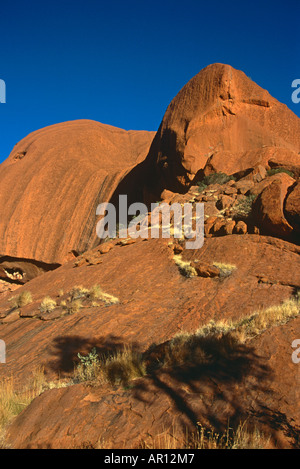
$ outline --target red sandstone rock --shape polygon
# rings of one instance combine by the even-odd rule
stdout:
[[[240,221],[237,222],[234,228],[234,232],[238,234],[246,234],[248,230],[247,225],[246,223],[240,220]]]
[[[226,220],[223,218],[219,217],[215,222],[213,225],[212,230],[214,234],[221,234],[226,224]]]
[[[178,192],[184,192],[198,172],[209,164],[211,172],[223,172],[231,174],[259,165],[266,166],[269,160],[275,157],[291,161],[299,161],[300,141],[300,120],[295,114],[250,79],[242,72],[223,64],[212,64],[202,70],[186,84],[170,104],[151,147],[148,158],[149,168],[156,174],[151,178],[150,191],[155,189],[154,181],[157,181],[157,186]]]
[[[229,235],[233,233],[236,224],[235,220],[229,219],[230,220],[226,220],[226,223],[224,227],[224,233],[225,235]]]
[[[284,201],[289,187],[293,185],[295,181],[285,173],[280,173],[276,179],[263,189],[261,193],[254,202],[253,208],[253,212],[256,222],[260,227],[262,232],[268,234],[281,237],[289,237],[293,229],[286,219],[284,213],[283,206],[284,208]]]
[[[210,265],[216,262],[236,265],[235,273],[221,282],[208,278],[196,277],[187,280],[178,272],[166,243],[161,240],[150,240],[146,243],[138,242],[125,248],[117,246],[105,255],[101,266],[84,266],[75,270],[72,262],[36,278],[18,291],[31,290],[34,303],[25,307],[36,312],[41,299],[48,295],[55,298],[60,287],[67,293],[74,285],[91,286],[97,282],[108,292],[119,297],[121,303],[114,306],[82,309],[79,313],[49,320],[19,318],[12,322],[0,325],[0,336],[7,343],[8,362],[0,368],[1,377],[12,373],[20,382],[25,384],[34,367],[44,365],[49,381],[59,374],[61,378],[72,374],[78,351],[85,356],[95,346],[100,353],[110,350],[119,350],[124,344],[133,343],[136,349],[144,351],[154,342],[161,343],[171,338],[179,331],[193,331],[211,319],[236,320],[267,306],[278,304],[292,295],[296,285],[300,285],[299,247],[279,239],[250,235],[246,237],[234,235],[208,239],[200,250],[183,253],[184,259]],[[119,387],[77,385],[45,392],[17,417],[8,430],[6,442],[14,448],[74,448],[104,444],[111,448],[126,448],[137,447],[149,436],[155,436],[179,422],[181,427],[194,429],[197,421],[205,425],[218,425],[226,430],[229,421],[233,423],[253,416],[255,425],[266,425],[265,432],[285,448],[293,444],[300,416],[295,367],[291,360],[291,343],[300,331],[299,317],[282,326],[273,328],[252,341],[249,347],[241,350],[236,361],[232,357],[216,370],[199,369],[199,373],[177,373],[173,370],[166,370],[135,382],[133,387],[125,390]],[[278,419],[278,431],[274,434],[274,417],[285,414],[285,421]],[[7,296],[0,299],[0,311],[7,310]]]
[[[219,210],[223,210],[228,208],[232,206],[234,202],[234,199],[228,195],[221,195],[219,199],[216,204],[216,205]]]
[[[35,258],[41,255],[43,243],[46,263],[56,259],[69,260],[63,266],[30,280],[26,287],[20,287],[14,295],[30,289],[33,302],[12,313],[8,300],[13,294],[5,289],[0,298],[0,336],[7,344],[7,363],[0,368],[0,376],[14,375],[18,383],[25,384],[34,367],[44,366],[49,380],[72,375],[78,352],[85,355],[95,346],[100,353],[114,352],[129,344],[141,352],[152,350],[154,341],[160,348],[180,331],[192,332],[212,320],[236,320],[291,297],[300,286],[299,247],[289,242],[267,236],[248,235],[246,223],[221,217],[210,216],[205,223],[205,234],[225,235],[207,239],[200,250],[180,250],[182,259],[198,270],[198,276],[188,279],[181,274],[173,259],[174,251],[168,247],[169,240],[129,240],[124,248],[121,241],[95,248],[90,241],[92,226],[87,207],[100,187],[102,196],[109,197],[120,181],[134,189],[136,176],[127,184],[125,174],[144,158],[138,149],[132,154],[137,143],[146,150],[145,135],[132,133],[132,147],[127,132],[93,123],[91,133],[82,121],[48,128],[26,138],[29,148],[18,147],[0,170],[4,187],[7,194],[6,176],[22,177],[22,170],[13,169],[33,158],[23,179],[30,185],[36,184],[44,206],[46,198],[51,200],[49,218],[54,219],[54,204],[68,207],[74,181],[78,181],[75,203],[85,205],[74,218],[63,221],[63,239],[56,240],[58,231],[55,223],[52,232],[41,222],[41,242],[33,233],[36,220],[26,228],[31,238],[20,237],[22,249],[27,253],[33,241]],[[300,321],[297,317],[285,325],[271,328],[234,354],[224,358],[217,368],[204,366],[180,369],[164,369],[134,382],[134,386],[125,390],[119,387],[77,385],[45,392],[17,417],[8,430],[6,442],[15,448],[69,448],[96,447],[100,442],[112,448],[136,448],[179,423],[183,434],[187,427],[195,430],[197,422],[226,430],[230,424],[252,417],[255,425],[267,430],[276,446],[297,446],[300,424],[299,391],[291,356],[291,343],[300,331]],[[254,222],[260,221],[262,229],[276,236],[285,236],[297,221],[299,192],[294,179],[282,173],[259,181],[271,157],[298,164],[299,138],[299,119],[244,75],[228,66],[217,64],[207,68],[189,82],[170,105],[145,163],[150,184],[143,194],[148,201],[156,195],[154,188],[185,191],[194,176],[205,165],[205,171],[244,172],[243,182],[250,181],[249,190],[241,187],[236,198],[242,200],[248,192],[258,195]],[[78,313],[65,315],[61,306],[50,313],[39,313],[39,305],[46,295],[56,299],[61,288],[67,295],[76,284],[89,288],[98,283],[104,291],[117,297],[120,302],[110,305],[83,306]],[[206,194],[205,214],[214,214],[216,198],[226,188],[216,185]],[[234,273],[219,280],[211,278],[217,274],[216,263],[234,265]],[[75,161],[82,148],[84,153],[73,173],[69,146],[71,140],[77,142]],[[167,201],[188,202],[192,194],[182,195],[165,191],[163,196]],[[58,166],[52,165],[52,148],[58,140],[61,158]],[[20,275],[10,259],[1,259],[10,275]],[[8,202],[7,214],[18,206],[14,194]],[[14,237],[10,243],[3,228],[4,242],[13,253]],[[13,217],[12,225],[5,221],[11,236],[14,227],[21,228]],[[100,148],[108,150],[91,160],[90,155]],[[49,171],[55,171],[56,178],[45,184]],[[37,163],[37,181],[29,174]],[[80,233],[65,235],[75,227],[81,227]],[[117,164],[112,156],[122,154]],[[81,249],[89,249],[74,260]],[[43,270],[43,265],[32,264],[34,268]],[[88,182],[91,195],[83,187]],[[227,187],[239,187],[232,181]],[[83,215],[90,221],[82,223]]]
[[[300,229],[300,184],[299,182],[292,188],[291,192],[287,195],[284,208],[284,213],[286,217],[290,224],[297,228],[298,233]]]
[[[108,201],[119,184],[130,169],[142,161],[145,157],[154,134],[150,132],[127,131],[88,120],[80,120],[50,126],[32,133],[17,144],[6,161],[0,165],[0,203],[2,207],[0,229],[0,254],[11,257],[38,261],[51,265],[66,262],[71,251],[79,253],[83,252],[99,243],[96,233],[96,207],[101,202]],[[127,189],[131,191],[133,180]],[[23,153],[22,159],[15,156]]]
[[[212,265],[207,264],[197,261],[199,262],[192,262],[191,265],[196,271],[198,276],[206,278],[210,278],[219,277],[220,275],[220,270],[216,267]]]

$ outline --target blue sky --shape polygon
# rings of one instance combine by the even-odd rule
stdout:
[[[15,144],[29,133],[45,126],[69,120],[90,119],[127,129],[157,130],[168,104],[188,80],[209,64],[216,62],[227,63],[241,70],[300,116],[300,104],[291,102],[292,80],[300,78],[299,41],[300,0],[246,1],[159,0],[88,0],[12,1],[1,4],[1,27],[0,78],[6,82],[6,104],[0,104],[0,162],[7,157]]]

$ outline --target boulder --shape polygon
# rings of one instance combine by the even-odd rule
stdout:
[[[247,224],[243,221],[241,220],[239,221],[238,221],[234,227],[234,232],[237,234],[246,234],[248,230]]]
[[[279,173],[277,178],[273,179],[273,181],[265,187],[256,199],[253,205],[253,214],[255,222],[260,228],[261,233],[276,236],[283,238],[289,238],[292,232],[293,228],[288,222],[284,214],[284,201],[289,188],[293,185],[295,181],[285,173]]]
[[[300,232],[300,183],[298,182],[292,189],[290,193],[287,195],[284,208],[284,213],[286,218],[292,226],[296,228],[298,232],[299,230]]]
[[[220,196],[218,201],[217,201],[216,205],[219,210],[223,210],[228,208],[232,206],[234,202],[234,199],[228,195],[224,195],[226,194]]]
[[[219,277],[220,275],[220,271],[217,267],[201,262],[197,261],[199,262],[194,261],[196,262],[191,262],[191,267],[193,267],[196,271],[198,276],[201,277],[208,278],[212,278]]]

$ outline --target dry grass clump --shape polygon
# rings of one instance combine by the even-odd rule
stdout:
[[[285,301],[281,304],[272,306],[254,313],[251,315],[239,321],[234,325],[237,332],[246,339],[248,339],[260,334],[271,327],[281,325],[296,317],[300,314],[300,296],[299,293],[297,295]]]
[[[119,299],[116,297],[103,291],[99,285],[95,285],[90,288],[88,288],[81,286],[76,286],[71,289],[68,297],[60,302],[60,306],[66,311],[66,314],[73,314],[77,313],[84,307],[95,307],[99,306],[98,300],[106,304],[104,305],[111,305],[119,303]]]
[[[116,351],[114,354],[100,357],[95,348],[86,356],[78,355],[80,362],[74,373],[74,381],[82,381],[97,380],[103,383],[108,383],[112,385],[119,385],[128,386],[129,382],[134,379],[146,375],[146,369],[141,354],[133,351],[131,347],[125,346],[123,350]]]
[[[46,296],[42,301],[40,305],[39,309],[41,313],[49,313],[53,311],[56,307],[57,305],[56,301],[49,296]]]
[[[211,321],[193,333],[182,332],[174,336],[167,344],[164,350],[164,354],[161,360],[163,366],[174,366],[186,364],[200,364],[204,365],[222,358],[230,357],[242,344],[270,328],[284,324],[293,318],[297,317],[300,313],[300,294],[279,304],[264,309],[235,322],[229,321]]]
[[[67,314],[74,314],[79,313],[83,306],[82,300],[80,299],[72,299],[69,302],[65,304],[66,303],[61,302],[61,306],[66,310]]]
[[[190,278],[191,277],[197,276],[197,272],[196,272],[195,268],[190,265],[190,262],[186,261],[183,260],[181,255],[180,254],[172,256],[175,263],[178,267],[181,274],[186,277]]]
[[[115,304],[119,303],[119,299],[116,297],[103,291],[103,290],[100,286],[96,284],[97,285],[92,286],[89,291],[89,299],[93,301],[97,300],[102,301],[106,304],[109,305]]]
[[[30,291],[24,291],[18,295],[11,298],[9,300],[13,308],[17,309],[27,305],[31,303],[32,301],[32,296]]]
[[[220,271],[220,277],[226,277],[230,276],[237,267],[234,265],[223,263],[218,262],[214,262],[213,265],[213,266],[217,267]]]
[[[269,444],[270,440],[255,427],[254,429],[249,429],[245,420],[244,422],[239,424],[236,429],[228,427],[225,432],[220,434],[212,429],[207,429],[198,422],[198,428],[196,434],[194,434],[191,440],[192,446],[195,449],[266,449]]]
[[[157,436],[151,437],[141,442],[140,447],[142,449],[220,449],[267,449],[271,439],[267,437],[256,428],[249,429],[246,421],[239,424],[236,429],[229,428],[223,433],[219,433],[211,429],[206,428],[199,423],[197,425],[197,430],[193,432],[186,430],[185,433],[180,429],[174,426],[171,430],[163,432]]]
[[[17,385],[13,377],[13,376],[6,378],[0,380],[0,449],[5,447],[5,427],[19,414],[38,396],[47,389],[51,389],[65,387],[70,384],[66,381],[47,382],[43,367],[38,367],[33,370],[32,375],[26,384],[21,387]]]
[[[4,431],[5,426],[27,406],[31,403],[31,401],[43,391],[46,382],[43,368],[38,368],[32,373],[32,377],[29,381],[28,384],[19,389],[15,382],[13,377],[10,377],[0,380],[0,433]]]
[[[225,357],[231,354],[238,345],[239,341],[234,333],[234,325],[222,321],[216,322],[212,321],[207,324],[193,333],[188,333],[184,332],[176,335],[168,342],[163,359],[163,366],[174,366],[188,364],[207,364],[219,357]]]
[[[102,366],[101,373],[101,378],[112,385],[116,385],[120,384],[124,386],[128,386],[129,382],[134,379],[145,376],[146,370],[141,354],[135,352],[129,347],[124,347],[124,351],[118,351],[113,355],[106,359]]]
[[[77,300],[80,299],[85,298],[88,296],[89,292],[90,291],[86,288],[80,285],[80,286],[74,286],[70,292],[70,297],[71,301]]]
[[[101,301],[108,305],[119,303],[119,299],[116,297],[103,291],[103,290],[100,286],[96,284],[89,289],[82,286],[75,286],[70,292],[70,301],[76,301],[74,300],[84,299],[92,301],[97,306],[96,300]]]

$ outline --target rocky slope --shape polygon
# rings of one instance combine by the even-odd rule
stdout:
[[[21,239],[23,247],[42,253],[42,240],[46,246],[39,262],[62,263],[46,273],[41,271],[12,293],[5,290],[0,297],[0,337],[7,343],[7,363],[0,366],[0,378],[12,374],[17,385],[24,386],[35,369],[44,366],[47,382],[62,379],[66,387],[46,390],[7,427],[6,444],[14,448],[71,448],[92,447],[133,448],[156,444],[160,434],[166,435],[181,448],[188,430],[194,433],[200,425],[221,432],[246,420],[252,427],[256,426],[270,437],[269,447],[299,448],[300,422],[299,394],[300,366],[292,362],[292,342],[300,337],[300,325],[298,293],[300,289],[299,207],[299,119],[242,73],[222,64],[216,64],[206,68],[187,84],[170,105],[147,155],[150,135],[132,134],[132,146],[141,145],[135,153],[116,162],[115,150],[107,145],[107,156],[94,176],[95,188],[101,180],[107,198],[114,201],[119,193],[128,193],[131,200],[161,200],[166,203],[204,203],[205,219],[205,240],[202,249],[186,249],[185,240],[171,236],[165,239],[116,239],[97,245],[76,231],[77,255],[68,257],[68,242],[56,241],[55,234],[40,227],[35,237]],[[124,383],[104,383],[98,378],[77,382],[73,372],[79,363],[78,353],[87,357],[94,347],[99,356],[112,357],[126,347],[143,357],[146,376]],[[181,361],[176,360],[172,339],[179,333],[191,334],[211,321],[251,325],[255,318],[261,318],[254,332],[225,344],[222,328],[212,337],[208,354],[193,351],[192,358],[181,351]],[[96,204],[95,192],[81,194],[64,168],[70,193],[76,193],[76,208],[82,200],[87,210],[80,210],[82,229],[92,234],[96,220],[88,215],[88,204]],[[90,291],[96,283],[106,293],[93,302]],[[41,133],[46,156],[52,145],[47,129]],[[18,297],[28,291],[31,296],[26,305],[10,301],[12,296]],[[78,126],[98,128],[96,123],[67,123],[64,132]],[[52,207],[49,214],[58,233],[61,213],[56,218]],[[9,160],[1,171],[8,174],[10,166],[22,164]],[[51,193],[51,187],[39,186],[41,197]],[[28,149],[23,162],[38,145],[39,139]],[[94,140],[82,139],[82,152]],[[269,318],[274,308],[285,316]],[[45,297],[52,299],[52,307],[45,308]],[[77,137],[76,131],[68,141],[68,148]],[[85,182],[86,166],[78,180]],[[15,222],[7,225],[16,230],[21,226]],[[6,251],[4,242],[3,254],[9,257],[14,251]],[[120,131],[126,143],[129,135]],[[41,151],[35,162],[45,157]],[[94,144],[104,146],[96,137]],[[151,227],[150,213],[146,219]]]

